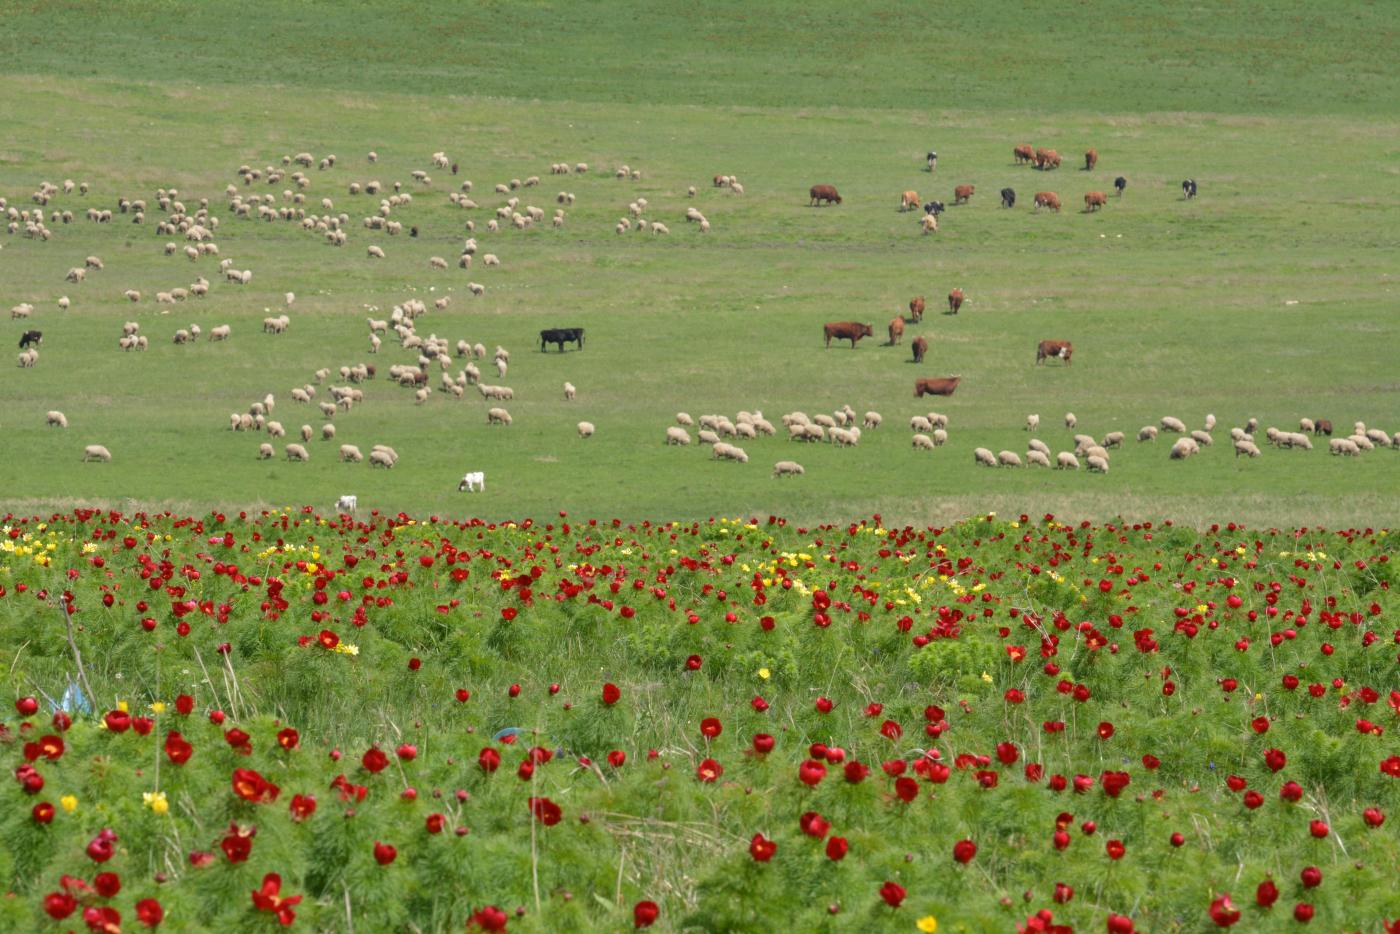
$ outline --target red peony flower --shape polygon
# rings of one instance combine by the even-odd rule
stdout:
[[[769,862],[777,851],[777,843],[768,839],[761,833],[756,833],[751,840],[749,850],[753,859],[758,862]]]
[[[114,848],[117,836],[112,830],[104,828],[87,846],[85,851],[89,858],[95,862],[102,863],[111,859],[114,854]]]
[[[434,834],[441,833],[445,826],[446,822],[446,816],[440,813],[431,813],[425,820],[425,828],[429,833]]]
[[[269,873],[264,876],[260,889],[252,892],[252,902],[256,909],[275,913],[278,921],[284,926],[290,926],[295,919],[294,907],[303,899],[300,895],[283,898],[279,896],[282,880],[278,873]]]
[[[505,932],[507,925],[507,914],[495,905],[483,907],[468,918],[467,928],[478,927],[485,932]]]
[[[823,780],[826,774],[826,765],[813,759],[807,759],[800,765],[798,776],[803,783],[809,786],[815,786]]]
[[[381,750],[376,747],[371,747],[362,756],[362,766],[368,771],[372,773],[378,773],[388,766],[388,756]]]
[[[891,908],[898,908],[908,893],[904,887],[893,881],[886,881],[881,887],[879,891],[880,896]]]
[[[1272,772],[1276,772],[1285,767],[1287,759],[1286,754],[1282,751],[1276,748],[1272,748],[1265,751],[1264,756],[1265,762]]]
[[[830,823],[815,811],[807,811],[799,817],[799,826],[804,834],[820,839],[824,838],[830,828]]]
[[[1102,740],[1106,740],[1112,737],[1115,731],[1115,726],[1110,722],[1104,721],[1099,723],[1097,730],[1098,735]]]
[[[292,820],[299,822],[308,818],[316,811],[317,801],[314,796],[297,794],[292,797],[289,810]]]
[[[1210,917],[1217,926],[1224,927],[1232,926],[1240,920],[1241,912],[1232,905],[1229,894],[1222,894],[1211,902],[1208,911]]]
[[[170,731],[167,735],[164,747],[168,759],[175,765],[183,765],[188,761],[194,751],[192,745],[184,739],[178,731]]]
[[[697,768],[696,773],[698,779],[703,782],[713,782],[723,775],[724,770],[721,764],[712,758],[706,758],[701,762]]]
[[[186,694],[179,694],[175,701],[175,709],[181,715],[187,716],[194,710],[194,698]]]
[[[67,918],[76,910],[77,902],[72,895],[62,892],[50,892],[43,898],[43,911],[55,920],[61,920]]]
[[[1321,884],[1323,880],[1321,870],[1314,866],[1304,867],[1300,874],[1300,878],[1302,883],[1305,888],[1314,888]]]
[[[1111,839],[1106,842],[1105,847],[1106,852],[1109,858],[1116,861],[1122,858],[1125,854],[1125,845],[1119,840],[1115,839]]]
[[[701,669],[703,662],[702,657],[698,655],[690,655],[687,659],[685,665],[687,670],[695,671]],[[646,905],[651,903],[642,903]]]
[[[755,752],[761,755],[765,755],[773,750],[775,743],[775,739],[772,735],[763,733],[753,735],[752,744]]]
[[[391,864],[396,860],[398,854],[396,849],[393,845],[381,842],[376,840],[373,847],[373,854],[376,861],[379,865],[384,866]]]
[[[56,809],[50,802],[41,802],[33,806],[31,813],[32,818],[36,823],[45,824],[51,823],[54,817]]]
[[[905,803],[909,803],[916,799],[919,793],[918,784],[916,780],[907,776],[902,776],[896,779],[894,787],[896,795]]]
[[[700,726],[700,730],[703,736],[710,739],[715,738],[722,734],[723,729],[721,721],[715,717],[707,717],[702,720]]]
[[[834,707],[834,703],[828,698],[821,696],[816,700],[815,705],[817,711],[823,714],[829,713]]]
[[[634,928],[641,928],[648,927],[655,923],[659,915],[659,906],[654,902],[645,900],[637,903],[634,907]]]
[[[131,725],[131,718],[129,714],[123,711],[118,710],[114,710],[107,713],[104,717],[104,723],[107,729],[114,733],[122,733],[129,729]]]
[[[836,836],[831,836],[828,841],[825,849],[826,855],[831,861],[841,861],[846,855],[849,848],[847,838]]]
[[[1256,892],[1256,903],[1262,908],[1269,908],[1276,902],[1279,897],[1279,891],[1275,883],[1270,880],[1265,880],[1258,885]]]
[[[1315,914],[1315,910],[1313,905],[1306,903],[1299,903],[1295,905],[1293,915],[1295,920],[1301,923],[1307,923],[1311,921]]]
[[[278,732],[276,739],[279,745],[285,750],[290,751],[296,749],[299,745],[299,735],[298,731],[291,727],[287,727]]]
[[[1324,821],[1315,819],[1310,822],[1309,826],[1310,834],[1315,838],[1322,839],[1328,836],[1329,832],[1329,825]]]
[[[977,850],[977,845],[972,841],[967,838],[956,843],[953,848],[953,858],[958,862],[962,864],[967,864],[975,857]]]
[[[156,898],[147,898],[139,901],[135,904],[135,910],[138,921],[143,925],[150,928],[156,928],[164,919],[164,909]]]
[[[1106,920],[1106,926],[1108,934],[1136,934],[1136,930],[1132,919],[1126,916],[1110,912]]]
[[[231,823],[229,829],[219,843],[229,863],[245,862],[251,853],[253,837],[257,834],[256,827],[242,828],[235,823]]]
[[[88,926],[90,930],[104,934],[120,934],[120,914],[116,909],[109,906],[88,907],[83,910],[83,920]]]
[[[280,792],[280,788],[265,778],[255,770],[238,768],[234,770],[232,776],[232,783],[233,791],[240,797],[253,803],[269,803],[276,800]]]
[[[602,692],[602,700],[604,704],[610,706],[616,703],[621,698],[621,691],[615,684],[608,682],[603,685]]]
[[[1363,819],[1367,826],[1373,828],[1379,828],[1385,822],[1385,816],[1381,810],[1375,807],[1366,809],[1363,813]]]
[[[93,887],[100,897],[109,899],[114,897],[120,892],[122,887],[119,875],[113,872],[102,872],[94,876]]]
[[[529,797],[528,802],[529,809],[536,819],[546,826],[555,826],[562,818],[562,809],[547,797]]]

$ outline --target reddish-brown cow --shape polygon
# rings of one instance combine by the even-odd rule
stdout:
[[[889,340],[889,345],[894,346],[900,343],[904,332],[904,320],[902,316],[897,316],[890,321],[888,326]]]
[[[955,204],[962,204],[968,202],[970,198],[975,192],[975,185],[967,184],[969,185],[960,185],[955,187]]]
[[[1092,191],[1084,194],[1085,212],[1092,212],[1106,205],[1107,201],[1105,193],[1098,191]]]
[[[835,187],[830,185],[813,185],[809,191],[810,199],[809,206],[814,205],[819,206],[823,203],[830,203],[841,204],[842,200]]]
[[[825,346],[829,349],[832,339],[850,339],[852,348],[855,349],[857,341],[864,337],[873,336],[873,325],[868,323],[848,322],[831,322],[824,325]]]
[[[916,364],[922,363],[927,351],[928,343],[925,337],[921,335],[915,338],[911,343],[913,355],[913,359]]]
[[[917,296],[909,302],[909,309],[912,320],[916,323],[921,322],[923,314],[925,310],[925,300],[923,296]]]
[[[1037,192],[1034,199],[1035,209],[1037,210],[1041,207],[1046,207],[1058,212],[1060,211],[1060,201],[1057,194],[1053,192]]]
[[[1036,360],[1037,366],[1047,359],[1057,357],[1063,360],[1066,365],[1070,364],[1073,350],[1071,342],[1056,340],[1041,340],[1038,345]]]
[[[1085,171],[1092,171],[1096,166],[1098,159],[1098,154],[1096,149],[1091,148],[1085,152]]]
[[[1019,144],[1014,148],[1013,153],[1014,159],[1016,164],[1030,163],[1035,160],[1035,151],[1031,144]]]
[[[927,395],[949,396],[953,395],[960,381],[960,376],[948,378],[916,378],[915,396],[920,397]]]
[[[948,301],[949,309],[951,314],[957,314],[965,298],[964,292],[959,288],[955,288],[948,294]]]

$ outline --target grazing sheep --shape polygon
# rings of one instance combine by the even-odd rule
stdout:
[[[1280,448],[1300,448],[1306,450],[1312,450],[1312,445],[1309,436],[1300,432],[1290,432],[1288,433],[1280,433],[1278,437],[1278,444]]]
[[[1260,457],[1260,450],[1253,442],[1244,440],[1237,440],[1232,443],[1236,457],[1243,455],[1253,458]]]
[[[1245,427],[1246,432],[1252,435],[1256,434],[1258,429],[1258,419],[1253,417],[1252,417],[1247,420]]]
[[[390,453],[382,450],[371,450],[369,457],[369,467],[380,467],[386,469],[392,469],[395,465],[397,458],[393,457]]]
[[[306,448],[299,444],[293,443],[286,445],[284,449],[286,457],[288,461],[309,462],[309,453]]]
[[[1216,418],[1214,414],[1208,414],[1205,419],[1204,426],[1204,430],[1208,432],[1213,430],[1217,422]]]
[[[981,466],[994,467],[998,466],[998,461],[996,455],[988,449],[979,447],[974,450],[974,459],[976,464]]]
[[[1311,419],[1305,417],[1300,419],[1299,430],[1303,432],[1312,433],[1314,432],[1316,427],[1314,421]]]
[[[784,460],[775,463],[772,475],[775,478],[785,476],[798,476],[806,474],[804,468],[797,462]]]
[[[1137,441],[1142,442],[1155,441],[1158,435],[1158,429],[1154,426],[1148,426],[1141,428],[1137,435]]]
[[[673,445],[688,446],[691,442],[690,435],[683,428],[672,426],[666,429],[666,445]]]
[[[692,417],[687,412],[678,412],[676,415],[676,420],[678,425],[693,427],[695,423]]]
[[[1352,440],[1348,438],[1333,438],[1329,440],[1329,452],[1333,455],[1339,455],[1355,456],[1360,454],[1360,447]]]
[[[698,432],[698,437],[699,443],[713,445],[719,443],[720,439],[718,434],[712,430],[703,429]]]
[[[1195,440],[1189,437],[1182,437],[1175,442],[1170,453],[1170,459],[1177,460],[1185,459],[1191,457],[1199,452],[1199,446]]]
[[[933,426],[929,419],[923,416],[913,416],[910,420],[910,427],[911,431],[922,432],[932,432]]]
[[[1028,449],[1041,453],[1048,457],[1051,453],[1050,449],[1046,443],[1038,439],[1030,439],[1028,442]]]
[[[65,277],[65,281],[76,283],[80,283],[84,281],[86,277],[86,271],[81,268],[75,267],[69,269]]]
[[[1080,466],[1078,459],[1072,452],[1060,452],[1056,457],[1056,469],[1065,469],[1078,470]]]
[[[269,443],[264,442],[260,444],[257,457],[258,460],[271,460],[275,455],[273,446]]]
[[[1092,457],[1096,456],[1106,461],[1110,460],[1107,449],[1095,443],[1084,448],[1081,453],[1087,457]]]
[[[511,416],[507,410],[503,408],[492,408],[488,410],[488,424],[494,425],[499,424],[508,426],[512,424]]]
[[[928,420],[932,427],[936,429],[940,428],[945,429],[949,427],[949,419],[947,415],[934,412],[930,412],[927,416]]]
[[[1047,454],[1038,450],[1032,449],[1027,451],[1026,458],[1026,462],[1027,466],[1037,466],[1049,468],[1051,465]]]
[[[1076,434],[1074,437],[1076,453],[1083,454],[1088,447],[1097,446],[1097,442],[1090,436],[1082,434]]]
[[[1365,431],[1366,437],[1379,447],[1391,447],[1391,437],[1381,429],[1371,428]]]
[[[1068,412],[1064,417],[1064,424],[1067,429],[1072,430],[1077,427],[1077,419],[1073,412]]]
[[[85,447],[82,462],[90,461],[111,462],[112,456],[107,448],[101,445],[89,445]]]
[[[1025,430],[1033,433],[1039,430],[1040,416],[1037,414],[1032,414],[1027,416]]]
[[[1110,432],[1104,436],[1101,446],[1104,448],[1119,448],[1124,444],[1125,436],[1123,432]]]
[[[327,419],[333,419],[337,411],[337,407],[335,403],[322,401],[318,406],[323,415]]]
[[[566,401],[573,401],[576,396],[576,389],[572,383],[566,381],[563,386],[564,397]]]
[[[101,270],[105,268],[102,260],[95,256],[88,256],[85,260],[85,267],[96,270]]]
[[[1253,441],[1253,438],[1246,433],[1242,428],[1234,427],[1230,429],[1230,434],[1232,441]]]
[[[1161,419],[1160,422],[1163,430],[1180,434],[1184,434],[1186,430],[1184,423],[1175,417],[1167,416]]]
[[[128,289],[123,294],[128,300],[134,303],[140,302],[141,298],[141,292],[133,289]]]
[[[1001,466],[1012,467],[1022,467],[1024,466],[1019,456],[1014,452],[1007,450],[1002,450],[997,455],[997,461]],[[1090,458],[1091,464],[1093,459]]]
[[[1189,436],[1201,446],[1211,446],[1213,443],[1213,438],[1207,431],[1197,430],[1192,430]]]
[[[940,447],[947,443],[948,437],[947,431],[941,428],[935,428],[932,434],[932,439],[935,445]]]
[[[266,423],[265,427],[267,432],[270,437],[279,438],[284,437],[286,432],[282,424],[278,421],[273,420]]]
[[[350,444],[342,444],[339,448],[339,457],[342,462],[350,462],[357,463],[363,461],[363,456],[357,446]]]
[[[1099,456],[1092,455],[1087,457],[1086,462],[1089,471],[1093,472],[1106,474],[1109,470],[1109,464],[1107,460]]]
[[[68,428],[68,422],[64,413],[56,410],[52,410],[46,413],[46,425],[52,427],[56,427],[64,429]]]
[[[1372,441],[1363,434],[1354,434],[1345,440],[1350,441],[1362,451],[1370,451],[1374,450],[1374,445]]]
[[[60,310],[68,310],[71,304],[70,300],[67,296],[63,296],[58,299],[57,304]]]
[[[654,234],[669,234],[670,232],[668,227],[663,222],[652,222],[650,225],[651,232]]]
[[[882,423],[882,417],[879,412],[871,411],[864,412],[863,427],[870,429],[879,428]]]
[[[473,295],[478,296],[483,295],[485,290],[484,286],[475,282],[468,282],[467,286]]]
[[[328,424],[323,424],[321,431],[321,436],[323,441],[329,441],[334,439],[336,434],[336,428],[334,424]]]
[[[595,431],[595,427],[592,422],[584,421],[580,421],[577,426],[578,435],[582,438],[587,438],[592,436]]]
[[[310,425],[306,424],[301,426],[299,433],[304,443],[305,442],[310,442],[314,435],[314,431]]]
[[[929,450],[933,450],[935,447],[934,441],[928,435],[920,433],[912,436],[912,447],[916,449]]]

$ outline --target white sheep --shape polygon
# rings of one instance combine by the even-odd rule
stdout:
[[[1204,424],[1204,430],[1208,432],[1213,430],[1217,422],[1216,418],[1214,414],[1207,414]]]
[[[1029,449],[1026,455],[1026,462],[1027,466],[1038,466],[1048,468],[1051,466],[1048,456],[1045,452],[1034,449]]]
[[[582,438],[590,438],[595,432],[595,427],[592,422],[584,421],[580,421],[577,426],[578,435]]]
[[[58,298],[57,304],[60,310],[69,310],[71,303],[67,295]]]
[[[363,461],[363,456],[360,450],[357,446],[350,444],[342,444],[339,448],[339,457],[342,462],[352,462],[357,463]]]
[[[688,446],[691,442],[691,437],[683,428],[672,426],[666,429],[666,444],[671,445]]]
[[[1170,453],[1170,458],[1176,460],[1182,460],[1191,457],[1199,452],[1199,445],[1195,440],[1187,436],[1178,439],[1174,444]]]
[[[927,417],[930,424],[936,429],[940,428],[944,429],[948,428],[949,423],[949,419],[947,415],[934,412],[930,412]]]
[[[678,412],[676,415],[676,420],[679,425],[684,426],[693,427],[695,423],[692,417],[687,412]]]
[[[882,417],[880,413],[875,411],[868,411],[864,413],[863,422],[863,427],[870,429],[879,428],[882,423]]]
[[[299,433],[304,443],[305,442],[310,442],[314,435],[314,431],[309,424],[303,424],[300,429]]]
[[[371,245],[367,247],[367,255],[371,258],[376,258],[381,259],[385,258],[385,253],[382,248],[376,245]]]
[[[279,421],[271,420],[266,423],[265,428],[270,437],[279,438],[284,437],[286,433],[284,426]]]
[[[940,447],[947,443],[948,438],[948,434],[946,430],[941,428],[935,428],[932,434],[932,438],[934,445]]]
[[[975,464],[983,466],[992,467],[998,466],[998,461],[996,456],[993,452],[985,448],[979,447],[974,450],[974,458]]]
[[[1050,449],[1046,443],[1038,439],[1030,439],[1028,442],[1028,449],[1039,452],[1048,457],[1051,453]]]
[[[1186,430],[1184,423],[1180,420],[1171,416],[1161,418],[1160,423],[1163,430],[1180,434],[1184,434]]]
[[[468,282],[467,286],[473,295],[478,296],[483,295],[485,291],[485,287],[479,283],[473,282]]]
[[[210,342],[217,342],[227,340],[231,334],[231,329],[228,324],[216,326],[210,330]]]
[[[1024,466],[1019,456],[1014,451],[1004,450],[997,453],[997,461],[1001,466],[1010,467],[1022,467]]]
[[[1243,455],[1253,458],[1260,457],[1260,449],[1253,442],[1241,439],[1233,441],[1233,446],[1236,457]]]
[[[1064,417],[1064,424],[1067,429],[1072,430],[1077,427],[1077,419],[1074,413],[1070,412],[1067,412]]]
[[[1109,462],[1102,457],[1095,455],[1087,456],[1086,462],[1089,472],[1101,473],[1106,474],[1109,470]]]
[[[269,443],[264,442],[260,444],[257,457],[258,460],[271,460],[275,455],[273,446]]]
[[[46,425],[52,427],[56,427],[64,429],[68,428],[68,422],[64,413],[57,410],[52,410],[46,413]]]
[[[669,229],[663,222],[652,222],[650,225],[650,230],[655,235],[662,235],[670,233]]]
[[[482,259],[484,265],[489,266],[500,266],[500,261],[496,254],[488,253],[487,254],[483,254]]]
[[[1334,455],[1342,455],[1355,456],[1360,454],[1360,448],[1351,438],[1333,438],[1329,440],[1329,452]]]
[[[1056,457],[1056,469],[1067,469],[1078,470],[1080,466],[1078,459],[1072,452],[1059,452]]]
[[[1391,447],[1391,438],[1385,431],[1374,428],[1370,428],[1365,431],[1365,436],[1370,440],[1378,447]]]
[[[912,436],[912,447],[916,449],[927,450],[933,450],[935,447],[934,441],[926,434],[919,433]]]
[[[804,468],[798,462],[783,460],[775,463],[772,475],[774,478],[787,476],[800,476],[805,474]]]
[[[292,461],[305,462],[309,461],[309,452],[300,444],[292,443],[286,445],[284,449],[287,460]]]
[[[1027,416],[1025,430],[1033,433],[1039,430],[1040,416],[1037,414],[1031,414]]]
[[[913,416],[910,421],[910,430],[917,432],[929,432],[933,431],[933,426],[929,419],[923,416]]]
[[[392,456],[387,452],[382,450],[371,450],[369,457],[369,465],[371,468],[378,467],[386,469],[391,469],[395,466],[396,458]]]
[[[336,433],[336,428],[334,424],[328,424],[323,424],[321,431],[322,440],[327,441],[334,440]]]
[[[84,462],[90,461],[111,462],[112,456],[108,449],[102,445],[89,445],[85,447],[82,459]]]
[[[576,389],[572,383],[566,381],[563,386],[564,397],[566,401],[573,401],[576,396]]]
[[[1137,435],[1137,441],[1144,442],[1155,441],[1158,435],[1158,429],[1154,426],[1148,426],[1141,428]]]
[[[1123,432],[1108,432],[1100,445],[1105,448],[1115,448],[1122,447],[1125,440],[1125,436]]]
[[[720,437],[715,431],[707,429],[701,429],[697,434],[699,443],[713,445],[720,443]]]
[[[508,411],[503,408],[492,408],[488,410],[488,424],[495,425],[499,424],[508,426],[512,424],[512,420]]]

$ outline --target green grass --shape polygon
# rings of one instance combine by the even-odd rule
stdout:
[[[1372,65],[1400,18],[1387,5],[1238,3],[1172,17],[1104,3],[1030,13],[950,9],[934,24],[912,7],[863,16],[820,9],[763,17],[711,5],[700,23],[666,6],[635,17],[614,6],[448,7],[388,15],[376,7],[252,5],[237,16],[135,3],[118,18],[82,3],[5,12],[7,140],[0,147],[0,193],[21,209],[40,180],[90,180],[88,197],[60,196],[49,206],[81,211],[174,185],[187,205],[209,196],[222,255],[255,272],[246,289],[219,282],[215,261],[163,256],[154,224],[56,225],[49,243],[8,236],[0,253],[3,307],[30,300],[46,338],[38,368],[0,367],[0,417],[8,475],[1,507],[26,510],[82,500],[239,508],[358,495],[363,508],[494,515],[694,516],[780,513],[808,520],[880,513],[889,521],[934,521],[989,510],[1097,517],[1170,515],[1187,522],[1375,524],[1395,515],[1397,459],[1389,450],[1342,462],[1321,450],[1234,461],[1224,430],[1249,418],[1291,429],[1302,415],[1397,429],[1393,250],[1399,223],[1395,73]],[[321,424],[287,396],[318,368],[367,361],[364,318],[408,297],[445,294],[455,301],[420,321],[420,331],[510,348],[513,428],[488,429],[481,401],[434,395],[424,407],[384,380],[368,385],[365,405],[337,418],[338,442],[393,444],[403,457],[392,473],[334,463],[334,445],[314,441],[310,465],[254,461],[258,437],[227,431],[228,414],[273,391],[284,425]],[[1066,409],[1094,436],[1178,415],[1195,428],[1209,411],[1220,419],[1216,448],[1187,464],[1168,463],[1164,442],[1124,449],[1107,476],[974,469],[972,447],[1024,449],[1023,416],[1037,411],[1052,449],[1070,447]],[[743,467],[660,444],[675,412],[827,411],[844,403],[882,412],[886,425],[849,452],[760,439]],[[290,224],[235,220],[222,193],[240,163],[265,166],[302,149],[341,157],[332,171],[310,171],[309,204],[329,196],[350,218],[350,244],[338,251]],[[552,211],[558,189],[578,194],[564,228],[477,235],[503,268],[432,272],[428,256],[455,258],[468,215],[481,227],[499,202],[494,183],[535,174],[544,180],[521,199]],[[350,180],[402,180],[416,199],[393,216],[424,231],[417,241],[363,230],[376,200],[344,193]],[[906,187],[947,200],[963,181],[979,187],[971,205],[949,209],[938,237],[922,237],[896,203]],[[952,416],[952,441],[931,456],[910,450],[907,417],[932,408]],[[881,337],[855,351],[821,348],[822,321],[870,320]],[[1061,150],[1067,168],[1046,176],[1011,164],[1010,146],[1025,139]],[[541,326],[586,325],[585,352],[542,356],[531,342]],[[886,323],[919,293],[931,312],[898,349],[880,347]],[[616,236],[611,227],[639,195],[671,237]],[[201,272],[215,282],[209,299],[172,307],[151,304],[154,291],[187,284]],[[234,326],[226,345],[170,346],[170,334],[191,322]],[[1075,366],[1033,367],[1034,344],[1047,336],[1075,341]],[[1128,194],[1094,217],[1078,213],[1082,193],[1128,176]],[[962,374],[953,399],[915,402],[914,375]],[[408,176],[442,148],[463,166],[419,191]],[[298,295],[286,336],[262,336],[258,323],[289,289]],[[154,346],[144,357],[115,349],[122,320],[139,320]],[[808,209],[805,189],[820,180],[839,185],[844,206]],[[77,287],[63,282],[65,269],[95,252],[108,266]],[[445,198],[460,178],[472,178],[480,211],[458,212]],[[1029,197],[1040,187],[1061,192],[1063,215],[1034,216]],[[489,492],[468,499],[453,492],[464,470],[485,469]],[[772,461],[797,458],[808,476],[789,483],[769,479]],[[741,199],[708,187],[714,173],[737,173],[748,191]],[[933,345],[924,368],[910,364],[906,342],[919,332]],[[954,284],[970,296],[958,318],[937,313]],[[112,465],[79,464],[84,443],[110,446]],[[550,178],[549,163],[588,161],[591,175]],[[704,238],[680,218],[693,202],[714,224]],[[1197,201],[1181,202],[1178,183],[1190,175],[1202,184]],[[1009,183],[1023,206],[1002,212],[995,191]],[[67,433],[42,427],[48,408],[68,413]],[[1092,176],[1074,166],[1089,145],[1102,155]],[[623,162],[645,172],[639,184],[610,177]],[[927,147],[941,153],[935,178],[920,170]],[[573,435],[580,418],[599,426],[589,442]],[[1091,47],[1079,38],[1104,22],[1113,26]],[[411,358],[386,346],[378,368]],[[580,387],[576,403],[561,401],[564,379]],[[464,292],[469,277],[489,287],[482,299]],[[327,40],[290,44],[267,36],[276,33]],[[365,259],[370,242],[387,249],[384,262]],[[131,286],[146,294],[136,307],[120,297]]]

